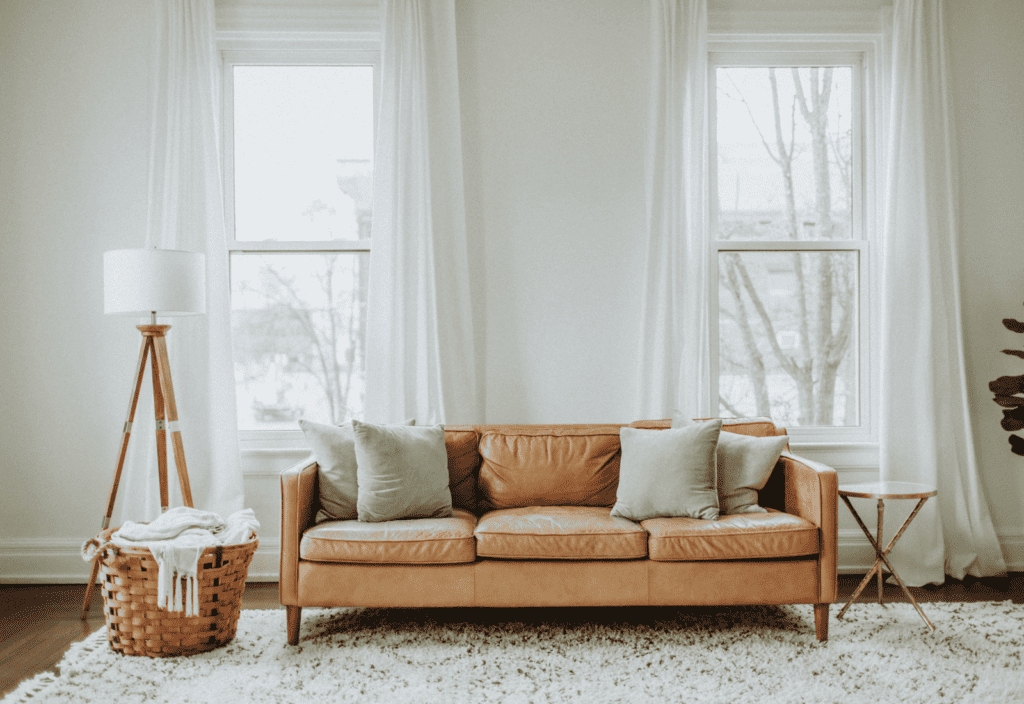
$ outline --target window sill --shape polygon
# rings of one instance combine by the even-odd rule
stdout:
[[[309,455],[311,451],[300,430],[273,431],[243,430],[239,432],[239,444],[240,454],[243,461],[253,459],[268,460],[278,458],[293,458],[297,460]]]
[[[818,442],[791,442],[790,447],[793,454],[821,463],[838,470],[847,471],[866,471],[877,472],[879,465],[879,443],[858,443],[852,442],[840,443]]]

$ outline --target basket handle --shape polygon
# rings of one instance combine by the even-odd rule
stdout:
[[[97,536],[90,539],[83,544],[81,552],[83,561],[89,562],[98,560],[112,564],[116,564],[123,562],[117,545],[108,540],[102,540]]]

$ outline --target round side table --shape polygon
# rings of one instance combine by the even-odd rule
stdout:
[[[929,497],[937,496],[937,488],[929,485],[909,482],[871,482],[856,484],[845,484],[838,487],[839,497],[844,501],[876,552],[876,560],[849,600],[838,613],[837,618],[841,619],[848,608],[859,596],[872,577],[877,573],[878,604],[883,603],[883,566],[893,577],[928,626],[931,631],[935,629],[887,559],[888,554]],[[918,499],[918,503],[886,547],[882,549],[882,532],[884,508],[884,501],[890,499]],[[873,537],[849,500],[850,497],[863,498],[872,498],[877,500],[877,537]]]

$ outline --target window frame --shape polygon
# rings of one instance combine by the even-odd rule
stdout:
[[[719,257],[722,252],[782,251],[852,251],[858,256],[858,307],[856,361],[858,372],[858,426],[797,426],[787,428],[794,451],[860,455],[858,464],[873,464],[872,457],[877,454],[878,432],[877,404],[878,394],[878,283],[879,181],[880,146],[878,136],[881,120],[878,64],[880,37],[784,35],[780,36],[729,35],[708,38],[708,156],[707,160],[708,208],[708,308],[710,379],[714,416],[719,414]],[[718,240],[717,111],[717,67],[771,66],[853,66],[852,98],[854,150],[851,209],[851,240]]]
[[[266,48],[222,48],[220,52],[222,67],[222,152],[226,248],[230,272],[232,253],[364,253],[371,254],[371,239],[299,241],[282,241],[272,240],[256,241],[236,239],[235,223],[234,174],[234,94],[233,71],[236,66],[370,66],[373,70],[373,122],[377,124],[380,90],[380,50],[344,47],[345,41],[339,41],[337,46],[312,45],[300,42],[290,46]],[[291,456],[304,445],[302,433],[297,427],[293,430],[237,429],[242,455],[250,454]]]

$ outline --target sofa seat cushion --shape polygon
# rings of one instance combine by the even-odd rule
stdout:
[[[649,559],[656,561],[694,561],[778,558],[812,555],[819,552],[818,526],[805,519],[769,508],[768,514],[741,514],[720,516],[717,522],[683,517],[647,519],[640,524],[649,534]]]
[[[647,555],[647,533],[636,523],[624,518],[610,516],[610,507],[566,506],[531,506],[496,510],[484,514],[476,527],[477,553],[480,557],[548,560],[557,559],[574,560],[625,559],[642,558]]]
[[[306,530],[301,539],[299,549],[300,559],[321,562],[393,564],[446,564],[474,562],[476,557],[474,530],[478,521],[473,514],[463,509],[455,509],[453,517],[407,519],[379,522],[362,522],[355,520],[325,521]]]

